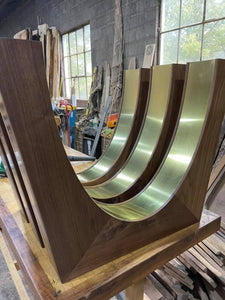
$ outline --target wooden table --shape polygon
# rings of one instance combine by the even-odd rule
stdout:
[[[6,238],[22,272],[36,300],[37,299],[60,299],[73,300],[77,299],[106,300],[127,288],[127,300],[137,299],[136,295],[143,289],[143,278],[154,270],[219,229],[220,223],[220,217],[208,211],[203,212],[200,224],[190,226],[166,237],[161,239],[92,271],[76,278],[62,285],[50,261],[46,250],[41,248],[29,224],[27,224],[20,213],[10,185],[7,179],[0,179],[0,224],[4,238]],[[86,167],[83,164],[83,167],[79,166],[79,170]]]

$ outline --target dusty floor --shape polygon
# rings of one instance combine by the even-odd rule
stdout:
[[[13,281],[10,274],[6,263],[1,251],[0,252],[0,300],[20,300],[19,296],[16,289]]]

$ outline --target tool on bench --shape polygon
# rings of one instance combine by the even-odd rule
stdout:
[[[67,156],[70,161],[93,161],[97,158],[91,156]]]

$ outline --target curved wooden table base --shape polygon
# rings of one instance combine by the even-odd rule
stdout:
[[[73,300],[104,300],[114,296],[131,285],[137,282],[153,271],[181,253],[202,240],[219,229],[220,223],[220,218],[211,212],[205,211],[197,228],[191,226],[156,241],[128,254],[110,262],[100,267],[74,279],[65,284],[61,284],[52,264],[45,249],[41,248],[35,240],[34,234],[27,223],[22,220],[17,206],[9,203],[14,201],[12,193],[8,190],[7,197],[3,197],[3,202],[0,198],[0,225],[3,235],[7,240],[28,285],[35,299],[46,300],[46,299]],[[0,180],[0,195],[3,195],[3,188]],[[6,179],[3,179],[5,185]]]
[[[150,84],[149,82],[150,78],[150,69],[140,69],[138,70],[129,70],[125,71],[124,87],[123,94],[123,101],[119,119],[118,122],[115,133],[109,146],[100,158],[90,169],[78,174],[78,178],[82,182],[84,186],[89,186],[101,183],[111,178],[124,164],[132,151],[133,151],[138,139],[139,132],[143,126],[147,110],[148,99],[147,97]]]
[[[28,41],[0,39],[0,73],[5,75],[0,82],[0,108],[14,151],[18,153],[20,160],[19,166],[48,254],[55,266],[60,278],[64,282],[113,260],[189,225],[198,227],[217,140],[224,113],[225,75],[225,60],[218,60],[214,61],[213,83],[209,100],[210,104],[193,162],[179,188],[168,203],[158,212],[139,222],[125,222],[112,217],[99,208],[89,197],[76,176],[67,158],[59,137],[51,108],[44,67],[40,63],[42,59],[41,43]]]

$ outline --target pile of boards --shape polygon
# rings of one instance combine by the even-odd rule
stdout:
[[[199,299],[220,300],[225,299],[225,270],[224,266],[225,260],[225,224],[221,222],[221,227],[219,231],[183,253],[160,268],[156,270],[146,278],[145,291],[144,300],[174,299]]]

